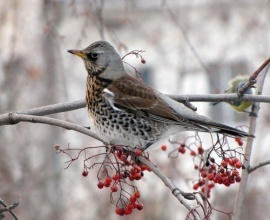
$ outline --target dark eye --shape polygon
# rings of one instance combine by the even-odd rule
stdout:
[[[87,54],[87,56],[90,60],[94,61],[97,60],[98,56],[98,53],[95,52],[91,52]]]

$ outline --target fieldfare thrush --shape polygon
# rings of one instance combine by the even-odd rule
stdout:
[[[67,51],[82,58],[87,72],[87,76],[86,103],[89,115],[93,122],[97,135],[106,143],[112,145],[124,145],[132,147],[139,146],[144,149],[161,139],[181,131],[189,130],[193,131],[210,132],[219,133],[230,136],[253,137],[253,136],[243,131],[221,124],[214,122],[203,116],[198,114],[183,104],[178,102],[140,82],[126,73],[121,58],[112,45],[105,41],[97,41],[86,48],[82,50],[69,50]]]

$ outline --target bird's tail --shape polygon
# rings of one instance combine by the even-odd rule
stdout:
[[[255,136],[246,132],[229,126],[221,124],[214,122],[208,122],[207,125],[208,126],[210,127],[210,132],[213,132],[230,136],[234,137],[238,136],[241,137],[250,137],[254,138]]]

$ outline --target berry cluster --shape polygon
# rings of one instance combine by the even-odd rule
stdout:
[[[121,216],[126,215],[128,215],[132,213],[133,209],[142,210],[143,208],[143,204],[138,201],[138,198],[140,198],[140,194],[139,191],[135,191],[134,194],[129,197],[129,200],[126,206],[125,204],[125,207],[119,208],[121,207],[117,207],[115,211],[115,213]]]
[[[241,161],[240,161],[238,157],[245,156],[236,150],[238,148],[231,149],[226,141],[222,142],[220,140],[210,148],[206,151],[203,147],[202,142],[197,136],[191,136],[182,143],[174,142],[170,142],[173,144],[177,144],[179,147],[169,153],[169,157],[178,157],[179,154],[184,154],[188,151],[193,158],[194,164],[194,169],[199,171],[199,180],[193,184],[193,190],[199,190],[204,193],[208,197],[210,197],[210,193],[215,184],[219,184],[224,185],[228,187],[233,184],[241,181],[239,170],[245,168]],[[235,140],[240,148],[243,144],[243,140],[239,137],[236,137]],[[161,150],[165,151],[168,147],[165,145],[161,145]],[[210,155],[215,154],[215,157]]]
[[[111,163],[111,168],[114,168],[114,172],[109,172],[107,168],[108,164],[102,164],[102,169],[99,170],[98,177],[99,181],[97,185],[101,190],[104,187],[111,187],[111,200],[114,204],[113,194],[119,190],[121,192],[117,196],[116,208],[115,212],[119,215],[128,215],[132,213],[133,209],[142,210],[144,205],[138,201],[140,194],[137,188],[128,183],[127,184],[127,179],[131,182],[140,180],[144,175],[144,171],[151,171],[147,166],[138,162],[137,157],[139,156],[143,156],[147,158],[145,153],[140,149],[135,149],[135,151],[130,150],[119,146],[115,146],[111,148],[110,153],[115,157],[115,163]],[[133,195],[127,191],[127,187],[133,188]],[[102,182],[101,177],[105,173],[106,177]]]
[[[138,147],[134,148],[130,148],[126,146],[113,146],[109,148],[105,147],[106,151],[105,153],[101,153],[87,157],[87,151],[96,147],[91,148],[91,147],[80,149],[61,149],[58,144],[55,148],[57,153],[62,153],[66,154],[71,159],[67,161],[67,168],[76,160],[80,157],[83,151],[85,156],[84,163],[84,168],[81,176],[87,177],[89,173],[89,170],[93,169],[95,166],[99,165],[99,169],[97,173],[98,182],[96,186],[100,189],[106,188],[110,188],[110,199],[111,203],[116,205],[116,214],[121,215],[127,215],[131,214],[134,209],[141,210],[143,209],[143,204],[139,202],[140,194],[139,190],[135,186],[130,183],[134,181],[138,181],[144,177],[144,171],[152,171],[149,167],[143,164],[139,161],[138,157],[143,157],[150,161],[148,154],[144,152]],[[92,162],[90,167],[88,164],[91,160],[95,158],[96,160],[102,156],[102,162]],[[71,152],[78,152],[74,158]]]
[[[200,188],[202,192],[206,194],[209,199],[211,190],[215,185],[216,184],[220,184],[224,185],[228,187],[233,184],[241,181],[241,178],[238,170],[244,167],[239,159],[235,157],[233,158],[226,157],[221,161],[220,165],[217,165],[214,158],[210,158],[210,164],[207,165],[209,166],[204,166],[200,171],[200,180],[196,182],[193,186],[193,190],[198,190]]]

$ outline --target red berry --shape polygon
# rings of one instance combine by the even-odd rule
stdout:
[[[162,145],[161,148],[164,152],[165,151],[167,150],[167,146],[166,145]]]
[[[191,156],[195,156],[196,154],[196,152],[192,150],[190,153]]]
[[[105,180],[105,182],[107,182],[111,183],[112,181],[111,177],[107,177]]]
[[[125,161],[127,158],[126,154],[121,154],[120,158],[118,158],[122,161]]]
[[[193,189],[196,190],[199,188],[200,184],[199,183],[195,183],[193,186]]]
[[[143,171],[148,170],[147,166],[143,164],[142,166],[141,164],[141,170]]]
[[[240,176],[236,176],[235,179],[236,182],[240,182],[241,181],[241,177]]]
[[[125,160],[124,162],[126,166],[130,166],[131,164],[132,163],[128,160]]]
[[[235,183],[235,181],[234,176],[229,176],[229,181],[231,184]]]
[[[136,198],[140,198],[140,192],[139,191],[135,191],[134,194],[134,195]]]
[[[131,214],[132,213],[132,209],[125,208],[127,209],[124,210],[124,214],[127,215]]]
[[[216,170],[216,165],[214,164],[212,164],[211,167],[212,170]]]
[[[199,146],[198,149],[198,154],[203,154],[204,150],[202,146]]]
[[[104,182],[104,186],[106,187],[110,187],[112,180],[110,177],[107,177]]]
[[[140,180],[142,177],[141,173],[136,173],[134,177],[135,180]]]
[[[127,207],[127,209],[134,209],[135,208],[133,203],[129,203]]]
[[[243,141],[242,140],[238,142],[239,147],[240,146],[243,146]]]
[[[89,171],[85,170],[82,172],[82,176],[84,176],[84,177],[88,176],[88,172]]]
[[[215,176],[214,173],[208,173],[207,178],[210,180],[214,180]]]
[[[228,161],[227,163],[224,159],[221,163],[221,166],[225,168],[228,166]]]
[[[206,171],[202,171],[201,173],[201,177],[204,178],[208,177],[207,176],[207,172]]]
[[[140,210],[144,209],[143,208],[143,204],[142,203],[138,203],[137,205],[137,209]]]
[[[225,171],[222,167],[219,171],[219,173],[224,173]]]
[[[120,175],[118,174],[116,174],[112,176],[112,180],[116,181],[120,179]]]
[[[115,185],[114,184],[111,188],[112,193],[113,192],[117,192],[118,191],[118,187]]]
[[[208,189],[212,189],[215,185],[214,183],[210,183],[209,185],[208,183]]]
[[[110,187],[110,184],[112,183],[108,182],[104,182],[104,186],[106,187]]]
[[[197,170],[199,168],[198,165],[194,165],[194,169]]]
[[[137,172],[137,170],[133,167],[131,167],[129,172],[130,172],[131,177],[132,176],[135,176]]]
[[[146,62],[142,57],[141,62],[143,64],[147,63]]]
[[[104,186],[103,182],[99,182],[97,185],[99,189],[102,189]]]
[[[142,155],[142,151],[138,149],[138,150],[135,151],[135,155],[137,156],[141,156]]]
[[[125,210],[122,208],[118,208],[115,210],[116,214],[117,214],[121,216],[123,216],[125,214]]]
[[[239,161],[235,163],[235,167],[238,169],[242,168],[242,163]]]
[[[233,170],[232,173],[233,176],[238,176],[239,174],[240,173],[236,170]]]
[[[236,142],[242,141],[241,138],[242,137],[236,136],[235,139]]]
[[[140,173],[142,171],[140,166],[137,165],[134,167],[137,173]]]
[[[135,203],[137,199],[136,196],[131,196],[129,200],[130,200],[131,203]]]
[[[183,155],[186,151],[186,148],[184,147],[180,147],[179,149],[178,147],[178,152],[182,153]]]

